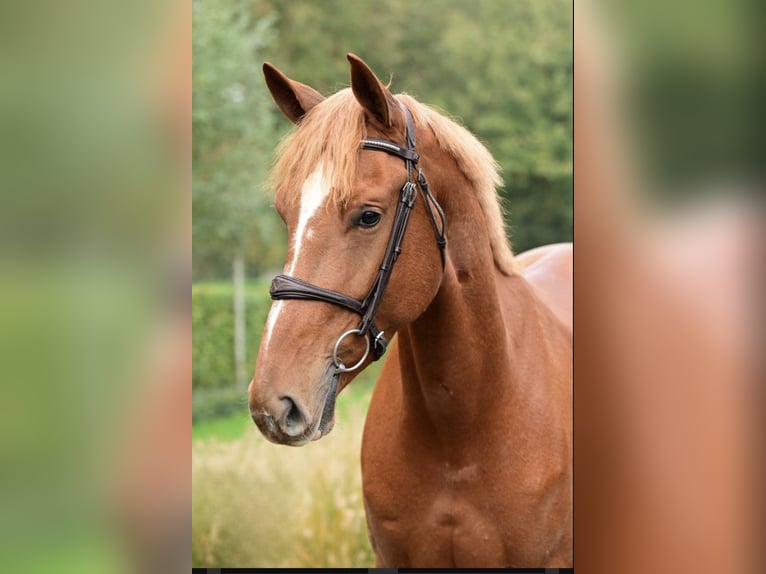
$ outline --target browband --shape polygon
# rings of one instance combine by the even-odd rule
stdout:
[[[383,140],[375,138],[366,138],[362,140],[362,145],[363,149],[382,151],[399,157],[407,161],[417,163],[419,159],[419,154],[413,149],[404,148],[387,140]]]

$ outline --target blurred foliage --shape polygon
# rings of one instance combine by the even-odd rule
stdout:
[[[284,230],[260,187],[278,139],[290,128],[266,93],[260,68],[262,61],[271,61],[292,77],[328,94],[348,84],[347,52],[353,52],[365,59],[385,82],[391,77],[393,92],[406,92],[456,118],[484,141],[502,166],[506,185],[501,191],[506,204],[515,251],[546,243],[572,240],[572,1],[515,0],[511,2],[446,0],[416,3],[399,0],[384,0],[376,2],[255,0],[230,2],[199,2],[194,4],[194,244],[196,278],[227,275],[234,248],[245,250],[251,275],[280,265],[286,246]]]
[[[249,418],[247,403],[247,394],[241,389],[233,387],[230,378],[227,386],[208,388],[198,388],[194,389],[192,400],[192,425],[207,421],[224,418],[234,414]]]
[[[135,420],[137,407],[157,386],[173,386],[174,378],[155,376],[156,356],[173,361],[177,356],[169,341],[185,327],[188,314],[188,281],[184,224],[188,214],[184,140],[188,123],[184,60],[186,41],[183,15],[167,3],[142,0],[132,2],[77,0],[70,2],[5,2],[0,21],[0,347],[0,551],[5,568],[15,572],[121,572],[128,566],[107,564],[129,548],[126,531],[118,527],[115,467],[121,465],[128,437],[148,422]],[[171,422],[173,409],[187,410],[186,380],[161,421]],[[161,456],[168,467],[187,454],[179,449]],[[160,438],[171,432],[158,423],[152,435]],[[150,453],[162,440],[140,447]],[[176,484],[173,492],[183,492],[184,484]]]
[[[199,441],[219,440],[230,441],[239,439],[253,432],[254,424],[248,411],[245,409],[226,416],[219,416],[212,418],[193,421],[192,428],[192,443]]]
[[[233,288],[231,283],[197,283],[192,286],[192,357],[193,363],[192,384],[195,394],[199,389],[230,388],[235,385],[235,374],[233,336]],[[246,331],[248,338],[246,346],[247,351],[246,364],[251,369],[255,363],[255,355],[260,344],[260,339],[271,302],[268,290],[268,283],[260,281],[246,285],[245,295]],[[238,391],[244,396],[244,390]]]
[[[166,240],[178,206],[178,195],[167,190],[177,190],[176,158],[168,145],[167,127],[157,122],[156,97],[157,70],[141,70],[148,63],[159,68],[164,60],[155,53],[164,47],[156,35],[156,18],[161,17],[163,8],[144,1],[120,5],[112,1],[96,3],[83,0],[68,4],[11,3],[0,19],[0,236],[0,255],[11,260],[19,256],[41,261],[59,258],[112,263],[117,258],[142,264],[160,251],[149,247]]]
[[[706,191],[711,181],[726,179],[746,181],[763,177],[762,134],[750,127],[764,123],[757,120],[763,113],[763,74],[753,73],[764,68],[765,53],[756,42],[761,30],[753,23],[763,21],[753,13],[749,0],[712,0],[700,5],[690,0],[678,0],[670,4],[654,0],[638,3],[622,0],[609,6],[609,14],[619,27],[621,34],[624,76],[627,84],[624,89],[630,118],[629,126],[638,136],[637,146],[646,176],[652,181],[653,195],[665,200],[682,200]]]
[[[256,18],[251,15],[252,2],[229,1],[225,2],[193,2],[193,107],[192,118],[193,140],[192,150],[193,172],[193,261],[195,277],[221,276],[229,272],[233,256],[239,252],[251,266],[275,265],[281,260],[282,252],[273,250],[282,225],[259,186],[265,178],[271,152],[276,142],[271,99],[262,80],[260,66],[274,37],[274,15]]]

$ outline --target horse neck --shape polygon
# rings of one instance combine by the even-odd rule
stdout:
[[[521,277],[508,278],[501,276],[495,267],[481,209],[469,184],[461,175],[446,172],[428,173],[433,190],[448,189],[448,196],[437,197],[444,208],[448,227],[448,264],[438,293],[424,313],[400,333],[398,342],[403,388],[404,411],[414,424],[422,426],[426,420],[437,435],[443,435],[443,443],[455,446],[457,437],[468,439],[487,427],[487,417],[508,416],[507,410],[514,402],[521,361],[511,355],[513,349],[521,350],[524,345],[521,335],[535,328],[534,303],[525,280]],[[512,294],[514,314],[512,327],[506,326],[498,281],[508,282],[502,289]]]

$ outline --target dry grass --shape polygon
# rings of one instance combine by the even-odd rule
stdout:
[[[359,455],[364,413],[358,406],[340,421],[329,436],[300,449],[280,446],[266,442],[254,428],[243,438],[232,442],[200,441],[193,444],[192,456],[193,500],[192,548],[193,565],[200,567],[373,567],[374,559],[368,540],[362,501]]]

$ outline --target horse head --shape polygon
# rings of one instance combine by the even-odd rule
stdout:
[[[277,106],[298,128],[282,143],[272,176],[276,190],[275,207],[286,224],[290,240],[284,269],[271,288],[274,299],[260,345],[255,373],[249,387],[249,406],[256,425],[271,442],[299,446],[327,434],[333,428],[335,396],[374,358],[397,331],[421,315],[440,288],[444,262],[443,215],[418,167],[428,170],[428,159],[419,160],[413,141],[415,128],[409,112],[362,60],[350,53],[351,87],[326,98],[307,85],[290,79],[271,64],[264,64],[265,80]],[[423,128],[417,134],[423,150],[427,150],[430,134]],[[418,186],[424,199],[415,202]]]

